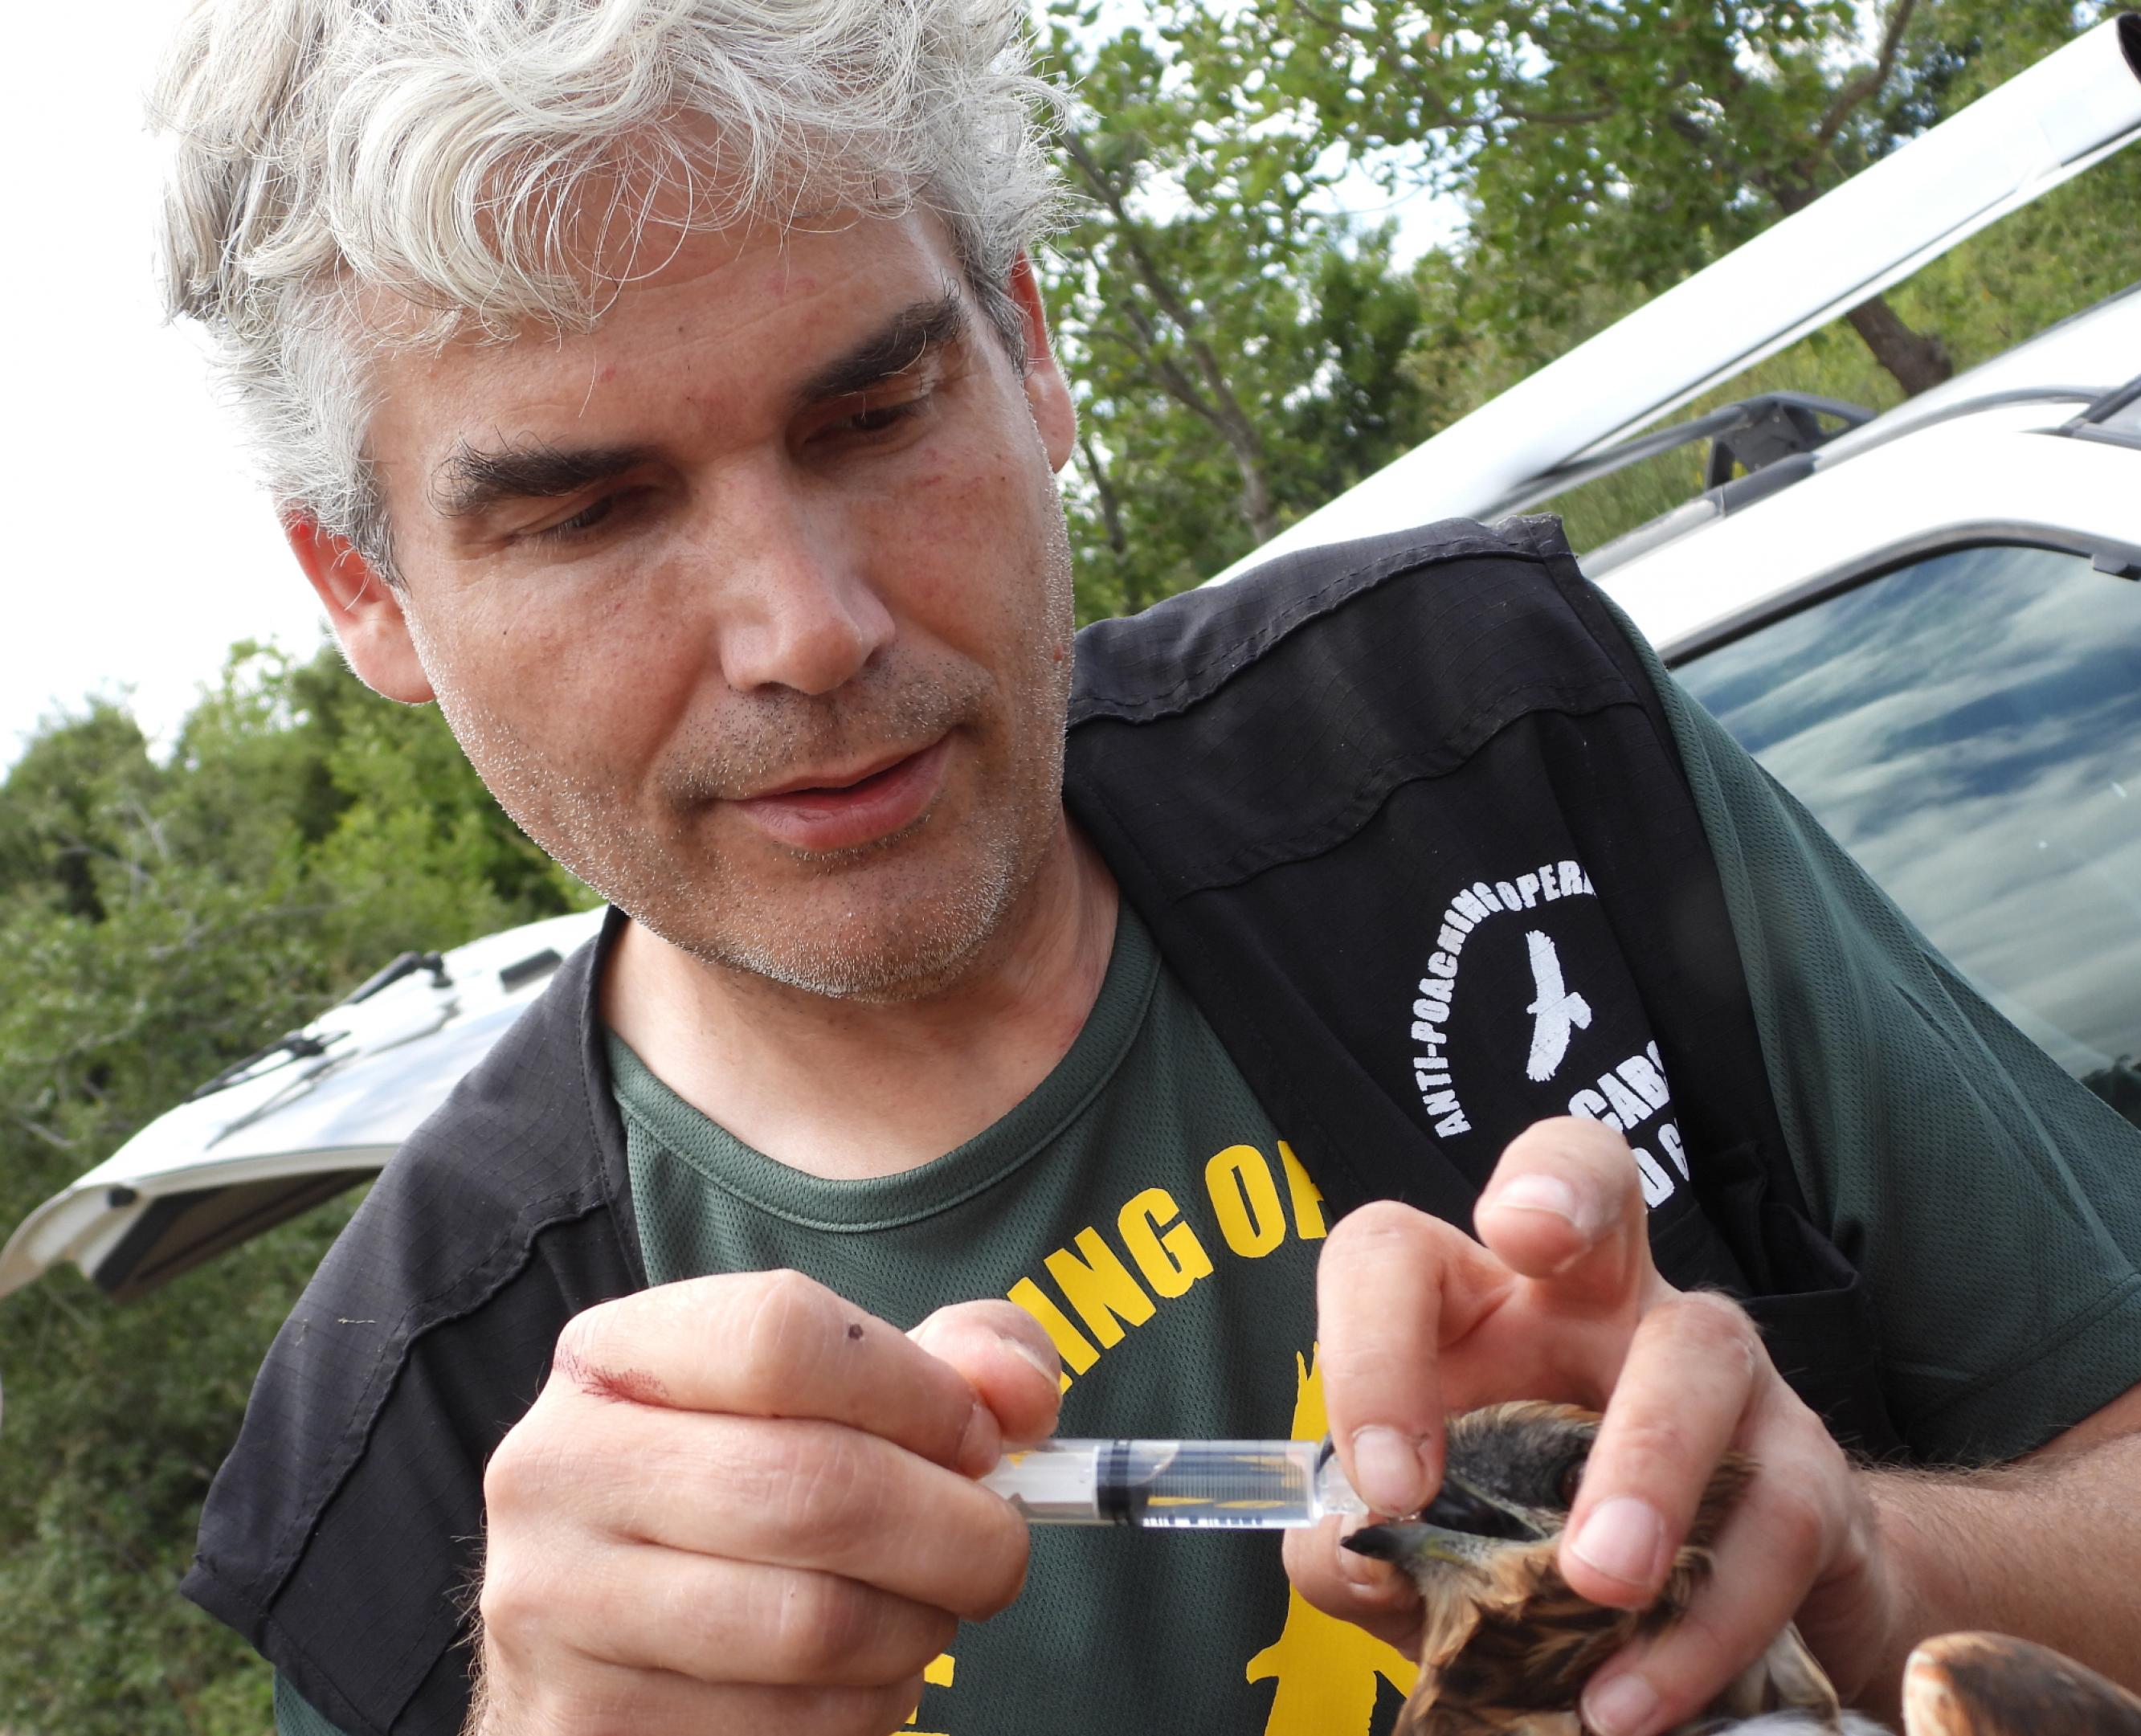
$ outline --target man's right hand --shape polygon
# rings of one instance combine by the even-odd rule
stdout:
[[[781,1272],[719,1276],[662,1286],[593,1308],[561,1334],[547,1387],[489,1463],[481,1676],[470,1736],[662,1736],[733,1732],[760,1736],[885,1736],[918,1702],[923,1668],[949,1644],[957,1621],[993,1615],[1018,1595],[1026,1566],[1027,1531],[1009,1505],[972,1480],[993,1466],[1003,1443],[1038,1440],[1053,1427],[1058,1399],[1056,1354],[1036,1321],[1008,1301],[975,1301],[943,1309],[905,1335],[804,1276]]]

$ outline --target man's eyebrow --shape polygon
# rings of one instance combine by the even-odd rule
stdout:
[[[647,462],[649,449],[635,445],[563,448],[537,439],[483,449],[463,438],[433,472],[431,493],[434,509],[450,520],[475,518],[509,500],[562,497]],[[808,404],[855,396],[913,368],[931,350],[953,345],[965,337],[970,326],[963,300],[956,288],[947,288],[943,295],[904,307],[859,343],[805,381],[797,393],[799,402]]]
[[[911,369],[933,349],[954,345],[966,335],[969,325],[964,302],[957,290],[948,287],[942,296],[906,306],[851,350],[809,378],[799,391],[799,401],[806,405],[851,396],[865,391]]]
[[[445,519],[471,519],[509,500],[559,498],[646,463],[649,455],[644,446],[628,445],[562,448],[534,439],[485,450],[462,439],[434,471],[431,490],[433,506]]]

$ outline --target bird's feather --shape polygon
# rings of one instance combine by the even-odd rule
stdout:
[[[1742,1672],[1712,1704],[1719,1714],[1750,1720],[1764,1714],[1782,1710],[1807,1713],[1833,1728],[1841,1713],[1838,1698],[1825,1672],[1809,1651],[1795,1625],[1788,1624],[1760,1657]]]

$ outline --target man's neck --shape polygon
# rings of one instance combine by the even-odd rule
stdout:
[[[755,1149],[810,1175],[843,1180],[903,1173],[937,1158],[990,1126],[1037,1086],[1072,1045],[1096,999],[1111,955],[1117,909],[1117,888],[1103,861],[1065,822],[1041,868],[976,969],[945,990],[919,999],[883,1004],[834,1000],[698,960],[632,923],[624,930],[608,963],[601,995],[605,1020],[670,1089]]]

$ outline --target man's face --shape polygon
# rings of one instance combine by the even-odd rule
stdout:
[[[690,236],[659,273],[622,293],[595,333],[390,357],[372,434],[404,590],[370,589],[344,637],[361,674],[397,698],[436,697],[470,760],[509,812],[544,848],[656,932],[691,953],[822,994],[891,1000],[943,986],[981,953],[1061,835],[1061,745],[1071,659],[1069,558],[1052,472],[1068,455],[1071,412],[1022,273],[1035,360],[1022,379],[969,293],[933,221],[857,219],[827,232]]]

